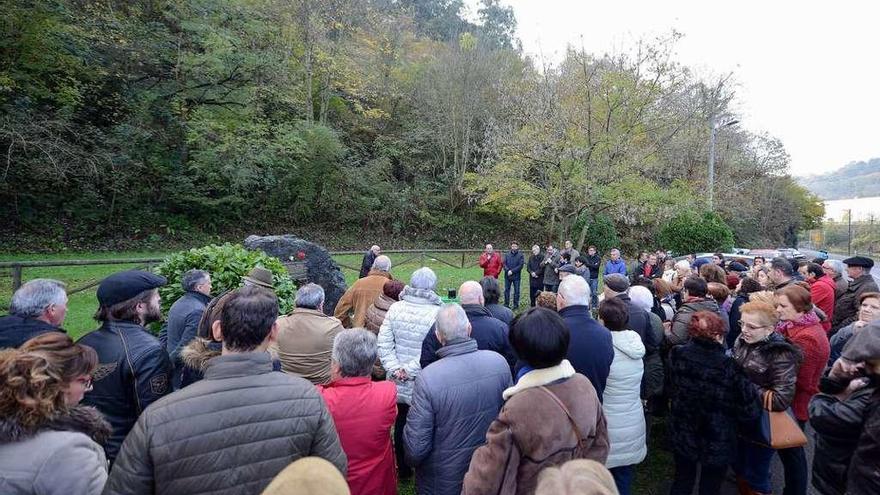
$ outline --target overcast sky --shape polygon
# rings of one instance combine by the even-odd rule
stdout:
[[[791,1],[747,1],[719,3],[692,1],[650,1],[594,2],[582,0],[500,0],[514,8],[518,23],[518,33],[525,51],[558,63],[570,43],[594,53],[626,50],[641,38],[649,39],[675,30],[685,35],[677,44],[677,60],[708,76],[733,72],[738,83],[737,104],[743,126],[754,132],[765,131],[782,139],[792,159],[791,170],[795,176],[830,172],[848,163],[880,156],[880,36],[878,32],[880,2],[810,2],[814,5]],[[465,0],[473,13],[480,0]]]

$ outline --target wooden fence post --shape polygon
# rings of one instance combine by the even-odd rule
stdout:
[[[12,267],[12,287],[13,293],[21,287],[22,283],[22,265],[16,265]]]

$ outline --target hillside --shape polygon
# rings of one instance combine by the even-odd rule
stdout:
[[[880,158],[873,158],[867,161],[852,162],[840,169],[826,174],[797,178],[798,182],[815,194],[826,200],[843,199],[857,197],[867,197],[880,196]]]

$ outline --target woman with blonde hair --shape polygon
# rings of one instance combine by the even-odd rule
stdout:
[[[97,354],[92,348],[74,343],[65,333],[51,332],[31,339],[19,348],[0,351],[0,469],[5,493],[24,494],[100,494],[107,479],[107,461],[101,444],[110,436],[110,426],[95,408],[78,405],[86,391],[91,388],[92,375],[98,366]]]
[[[749,378],[757,387],[762,400],[765,394],[771,394],[771,411],[786,411],[791,405],[794,397],[798,371],[801,359],[801,351],[775,330],[778,322],[775,306],[764,302],[746,302],[739,309],[741,333],[733,343],[733,357]],[[770,493],[772,489],[770,477],[771,463],[775,450],[759,443],[762,439],[756,438],[759,422],[755,422],[742,430],[738,446],[734,469],[737,475],[741,493]]]

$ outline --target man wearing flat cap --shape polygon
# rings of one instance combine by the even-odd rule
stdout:
[[[816,433],[816,445],[813,466],[813,484],[820,493],[833,494],[880,494],[880,472],[876,468],[880,463],[880,393],[877,388],[880,381],[880,323],[874,322],[861,329],[848,343],[825,377],[819,382],[820,393],[814,396],[809,405],[810,423]]]
[[[158,288],[166,284],[166,278],[144,271],[130,270],[113,274],[103,280],[97,290],[99,306],[94,318],[102,323],[101,327],[83,336],[78,342],[91,347],[98,353],[99,365],[93,376],[93,389],[85,394],[83,402],[97,408],[111,424],[112,434],[104,447],[108,460],[114,461],[123,441],[144,409],[153,402],[170,392],[171,365],[167,354],[157,339],[146,329],[146,325],[162,318]]]
[[[872,259],[860,256],[856,256],[843,260],[846,267],[847,274],[851,280],[845,293],[836,301],[833,315],[831,331],[832,335],[842,328],[857,320],[860,304],[860,297],[864,292],[878,292],[878,286],[870,272],[874,264]]]

